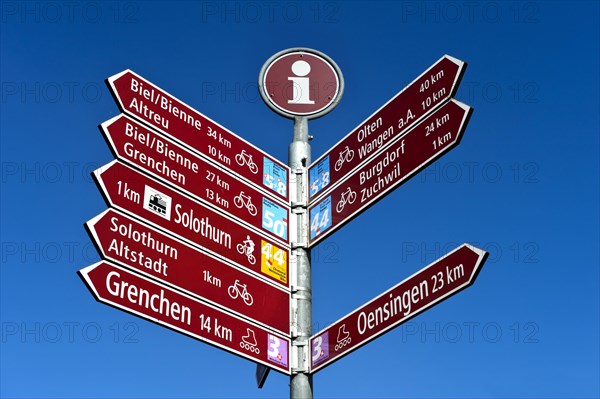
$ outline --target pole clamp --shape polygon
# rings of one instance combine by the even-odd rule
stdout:
[[[292,250],[299,249],[308,249],[308,243],[304,242],[291,242],[290,245]]]
[[[303,201],[292,201],[291,204],[291,208],[294,214],[295,213],[303,213],[305,212],[308,205],[307,202]]]
[[[300,291],[311,293],[311,289],[307,287],[295,285],[291,284],[290,289],[292,293],[296,293]]]

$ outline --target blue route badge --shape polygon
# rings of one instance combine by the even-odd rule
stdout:
[[[312,197],[316,195],[320,191],[326,187],[330,182],[330,169],[329,156],[326,157],[318,163],[315,167],[311,168],[309,173],[310,195]]]
[[[327,230],[332,225],[331,212],[331,196],[328,196],[315,207],[310,210],[310,238],[313,239],[323,232]]]
[[[272,190],[276,192],[284,197],[287,197],[287,173],[286,169],[282,167],[265,157],[264,156],[263,167],[263,185]]]
[[[267,230],[273,233],[284,240],[287,240],[288,224],[288,219],[287,221],[288,214],[286,209],[272,202],[266,198],[263,198],[262,215],[262,227]]]

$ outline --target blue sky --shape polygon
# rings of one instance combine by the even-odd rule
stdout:
[[[97,126],[120,113],[103,79],[129,68],[285,163],[293,124],[267,108],[258,95],[256,80],[261,66],[272,54],[289,47],[310,47],[328,54],[341,67],[346,85],[343,99],[333,112],[309,123],[314,160],[446,53],[469,63],[456,98],[475,109],[460,145],[313,249],[313,321],[316,332],[466,241],[491,253],[473,286],[315,374],[315,397],[328,398],[483,398],[590,398],[599,396],[599,69],[599,2],[414,2],[218,2],[1,2],[0,54],[1,92],[1,308],[0,396],[14,398],[71,397],[287,398],[289,377],[272,372],[263,389],[257,391],[251,362],[97,302],[75,272],[100,259],[82,224],[108,208],[89,173],[114,159]]]

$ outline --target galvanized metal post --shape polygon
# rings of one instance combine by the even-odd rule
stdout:
[[[310,137],[308,133],[308,120],[320,117],[331,111],[340,100],[344,90],[344,80],[339,68],[332,59],[317,50],[306,48],[291,48],[282,51],[269,58],[261,69],[258,80],[260,96],[272,110],[285,117],[294,119],[294,131],[293,140],[289,147],[288,162],[291,172],[289,186],[291,209],[289,228],[291,251],[289,262],[292,324],[290,328],[291,341],[290,360],[291,371],[290,386],[290,399],[313,399],[313,381],[310,372],[310,355],[309,341],[312,331],[312,297],[309,243],[310,223],[308,211],[309,185],[308,167],[311,162]],[[313,93],[313,86],[318,88]]]
[[[310,253],[308,247],[309,221],[308,213],[308,166],[311,161],[311,151],[309,143],[308,126],[308,118],[296,116],[294,120],[294,129],[293,142],[289,145],[288,163],[295,178],[294,186],[291,190],[292,219],[296,222],[291,223],[291,227],[296,226],[294,239],[292,243],[293,258],[290,266],[293,312],[292,319],[294,324],[291,329],[292,333],[292,356],[294,360],[290,382],[290,399],[313,399],[313,382],[312,377],[309,373],[309,341],[312,331],[312,299],[311,276]]]

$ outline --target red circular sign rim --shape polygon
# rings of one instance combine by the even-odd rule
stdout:
[[[321,116],[331,111],[337,104],[340,100],[343,93],[344,84],[343,77],[339,68],[333,60],[324,54],[315,50],[302,48],[303,49],[293,49],[285,50],[272,56],[264,65],[260,73],[259,82],[261,96],[267,105],[276,112],[284,116],[294,118],[298,116],[305,117],[313,119]],[[272,100],[267,91],[267,87],[266,80],[268,73],[275,64],[284,58],[299,54],[304,54],[312,56],[320,60],[330,69],[334,76],[336,81],[336,89],[331,99],[323,106],[316,110],[308,112],[299,112],[290,110],[283,107]]]

